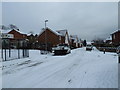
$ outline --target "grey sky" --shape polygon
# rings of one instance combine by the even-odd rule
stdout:
[[[2,23],[5,25],[14,24],[19,27],[21,31],[27,33],[31,31],[34,31],[34,33],[40,33],[42,27],[43,29],[44,25],[44,21],[47,19],[49,20],[47,24],[47,26],[53,30],[57,30],[66,29],[69,31],[69,34],[75,34],[79,36],[83,39],[91,40],[98,37],[102,38],[106,38],[114,31],[118,28],[118,3],[116,2],[44,2],[15,2],[3,2],[2,5]]]

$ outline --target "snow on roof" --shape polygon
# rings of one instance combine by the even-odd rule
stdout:
[[[39,34],[32,33],[28,33],[27,36],[33,35],[34,36]]]
[[[77,37],[77,35],[70,35],[71,40],[72,39],[76,39]]]
[[[106,40],[112,40],[112,37],[110,35],[107,39],[106,37]]]
[[[78,42],[78,36],[76,35],[70,35],[70,38],[74,40],[74,43]]]
[[[12,30],[1,30],[2,33],[6,34]]]
[[[48,28],[43,29],[40,33],[39,35],[40,35],[47,29],[48,29],[52,32],[57,35],[61,35],[61,34],[55,31],[54,31],[47,27]]]
[[[118,30],[116,30],[111,34],[117,33],[115,32],[120,32],[120,29],[116,29]]]
[[[25,33],[19,30],[14,30],[22,34],[28,34],[26,33]]]
[[[32,33],[28,33],[27,36],[30,36],[31,34]]]
[[[13,30],[14,30],[22,34],[27,34],[25,33],[24,33],[18,30],[14,29],[9,29],[7,30],[1,30],[3,34],[4,33],[8,33]]]
[[[65,36],[67,31],[68,30],[57,30],[57,32],[63,36]]]

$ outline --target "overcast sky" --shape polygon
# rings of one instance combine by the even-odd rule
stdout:
[[[47,27],[48,27],[55,31],[56,30],[68,29],[69,34],[77,35],[83,39],[90,40],[94,39],[95,38],[105,38],[109,37],[110,34],[118,28],[118,3],[116,2],[15,2],[3,2],[2,5],[2,21],[3,25],[15,24],[15,25],[19,27],[21,31],[27,33],[31,31],[32,31],[35,33],[40,33],[41,29],[45,27],[44,25],[44,21],[47,19],[48,20]]]

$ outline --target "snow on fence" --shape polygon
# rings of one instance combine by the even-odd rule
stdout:
[[[29,50],[27,49],[1,49],[1,53],[0,51],[1,55],[2,61],[5,61],[17,59],[28,57],[29,57]]]

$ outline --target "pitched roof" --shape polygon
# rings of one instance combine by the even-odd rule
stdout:
[[[106,37],[106,40],[112,40],[112,37],[110,35],[107,39]]]
[[[12,30],[1,30],[1,33],[7,34],[7,33],[11,31]]]
[[[55,34],[57,35],[61,35],[61,34],[55,31],[54,31],[47,27],[48,28],[43,29],[40,33],[39,35],[41,35],[44,31],[48,29],[49,30]]]
[[[76,39],[77,37],[77,35],[70,35],[71,39]]]
[[[18,32],[22,34],[27,34],[25,33],[24,33],[18,30],[14,29],[10,30],[12,29],[7,29],[9,30],[1,30],[1,32],[6,34],[13,30],[16,30],[14,31]]]
[[[118,32],[120,32],[120,29],[116,30],[110,35],[114,34]]]
[[[70,35],[70,38],[74,40],[74,43],[78,42],[78,36],[76,35]]]
[[[67,30],[59,30],[55,31],[57,32],[63,36],[65,36],[67,32]]]

